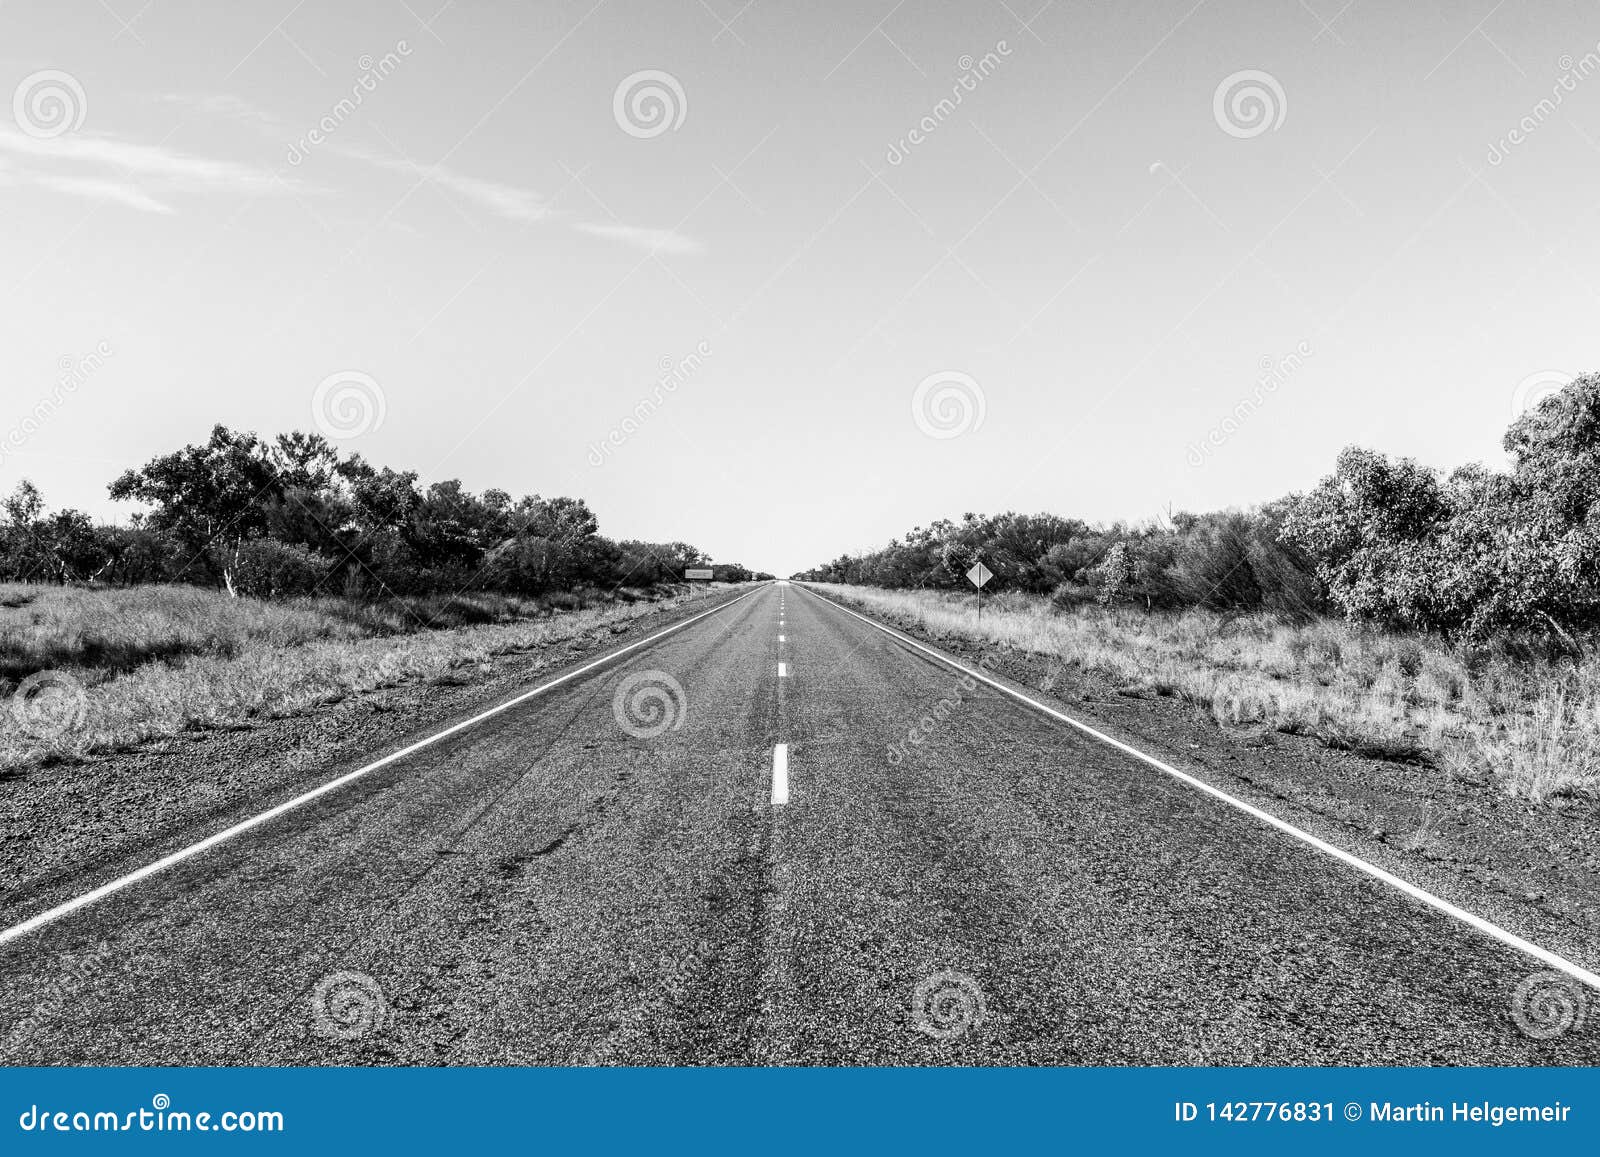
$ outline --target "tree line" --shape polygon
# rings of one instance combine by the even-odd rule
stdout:
[[[1359,447],[1346,448],[1317,487],[1246,510],[1178,514],[1147,525],[1097,525],[1049,514],[970,515],[916,528],[878,551],[840,557],[795,578],[899,588],[969,589],[964,572],[980,558],[996,575],[989,589],[1049,593],[1058,605],[1131,604],[1161,611],[1194,607],[1299,617],[1334,612],[1359,621],[1481,639],[1500,632],[1528,630],[1561,635],[1600,628],[1600,374],[1581,376],[1514,419],[1503,439],[1507,469],[1470,464],[1447,473]]]
[[[321,435],[292,432],[271,439],[217,425],[204,443],[189,445],[125,472],[108,485],[111,498],[144,505],[126,524],[97,524],[81,510],[48,511],[38,489],[24,479],[0,506],[0,576],[9,581],[90,582],[123,585],[164,582],[208,584],[259,597],[326,594],[360,597],[488,591],[532,596],[587,587],[643,587],[683,580],[686,567],[710,567],[718,581],[738,582],[763,577],[738,564],[712,564],[704,551],[684,542],[615,541],[598,533],[598,520],[581,498],[512,495],[496,488],[473,494],[455,479],[423,485],[416,472],[373,466],[357,454],[343,455]]]

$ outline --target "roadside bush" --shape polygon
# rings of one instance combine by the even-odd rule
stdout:
[[[1394,459],[1352,446],[1340,455],[1334,473],[1296,503],[1284,526],[1283,538],[1312,559],[1334,602],[1348,617],[1482,640],[1507,631],[1541,631],[1561,637],[1600,626],[1600,375],[1585,375],[1516,419],[1503,440],[1513,466],[1508,473],[1470,465],[1445,476],[1408,459]]]
[[[332,565],[330,560],[301,545],[266,539],[248,541],[241,546],[235,564],[235,585],[239,593],[259,598],[279,598],[306,595],[316,591],[329,574]]]
[[[1422,631],[1477,645],[1511,636],[1539,636],[1558,642],[1571,657],[1584,653],[1578,635],[1600,631],[1600,374],[1582,375],[1513,421],[1502,442],[1512,464],[1508,472],[1470,464],[1447,475],[1413,461],[1351,446],[1338,455],[1334,472],[1310,491],[1246,510],[1175,514],[1159,524],[1094,526],[1049,514],[964,515],[960,522],[938,521],[859,558],[847,555],[793,577],[807,581],[899,588],[963,589],[965,569],[980,558],[995,574],[990,589],[1048,593],[1057,609],[1124,604],[1152,611],[1194,608],[1231,613],[1268,613],[1287,623],[1308,623],[1330,611],[1380,628]]]

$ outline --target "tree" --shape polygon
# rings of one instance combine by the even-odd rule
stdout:
[[[109,487],[113,499],[145,502],[152,509],[134,514],[130,528],[96,528],[80,512],[66,511],[46,518],[38,491],[24,483],[3,507],[8,520],[0,529],[0,560],[12,575],[50,575],[63,581],[105,574],[122,582],[177,577],[214,579],[234,592],[279,596],[333,587],[354,598],[372,589],[388,594],[426,594],[490,588],[534,594],[594,586],[682,581],[683,569],[706,562],[704,553],[686,543],[620,545],[600,535],[596,516],[581,498],[515,496],[500,488],[474,493],[453,478],[422,485],[416,473],[372,465],[356,455],[345,458],[322,435],[290,432],[270,440],[218,425],[206,442],[158,457],[121,475]]]
[[[47,514],[43,497],[31,481],[24,479],[0,506],[5,518],[0,524],[0,573],[16,581],[53,581],[59,583],[91,580],[99,576],[111,561],[107,529],[96,527],[85,512],[69,509]]]
[[[40,535],[40,523],[44,508],[43,499],[35,484],[24,478],[3,502],[4,523],[0,525],[0,547],[3,551],[4,570],[7,577],[15,581],[25,581],[41,578],[50,571],[48,553]]]
[[[128,470],[108,487],[113,500],[139,500],[153,505],[146,524],[157,530],[170,533],[188,552],[219,575],[231,594],[237,593],[234,578],[241,546],[248,539],[265,533],[267,500],[281,495],[281,479],[264,443],[254,433],[235,433],[219,423],[206,443],[188,447],[153,460],[138,470]]]

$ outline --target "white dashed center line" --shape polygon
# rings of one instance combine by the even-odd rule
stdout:
[[[787,803],[789,798],[788,773],[788,752],[786,743],[779,743],[774,746],[771,794],[771,802],[773,806],[781,806]]]
[[[788,743],[776,743],[773,750],[773,757],[771,791],[771,805],[779,808],[789,802],[788,763]],[[786,606],[780,594],[779,619],[780,632],[778,636],[779,643],[786,642],[786,636],[782,631],[786,624]],[[787,663],[779,661],[778,666],[778,676],[782,678],[788,675]]]

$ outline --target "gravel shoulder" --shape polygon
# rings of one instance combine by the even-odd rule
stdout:
[[[481,664],[459,666],[442,677],[368,691],[285,718],[253,720],[230,729],[198,731],[127,750],[0,775],[0,921],[6,926],[152,861],[521,692],[529,686],[734,599],[749,589],[718,587],[668,601],[638,617],[600,625],[540,647],[500,654]]]
[[[989,648],[955,635],[936,635],[828,590],[827,597],[972,664],[990,654],[989,671],[1085,723],[1166,761],[1323,839],[1591,969],[1600,968],[1600,803],[1565,800],[1562,806],[1529,804],[1451,780],[1436,770],[1333,750],[1310,738],[1277,733],[1229,735],[1194,704],[1122,686],[1115,679],[1045,655]]]

